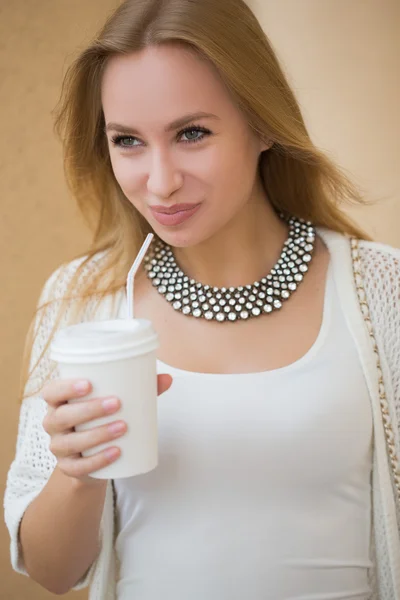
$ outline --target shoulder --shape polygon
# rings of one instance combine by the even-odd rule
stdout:
[[[400,284],[400,249],[381,243],[361,240],[359,243],[360,258],[364,274],[367,278],[371,278],[376,282],[385,282],[390,283],[392,287]]]
[[[358,239],[360,268],[367,297],[373,307],[392,304],[395,304],[399,310],[400,295],[400,250],[389,245],[377,242]],[[343,261],[347,261],[351,254],[351,238],[347,235],[323,228],[318,228],[318,232],[326,244],[340,271]]]
[[[45,281],[40,297],[39,305],[63,298],[66,293],[72,284],[75,283],[75,288],[77,292],[85,279],[86,281],[88,277],[98,271],[106,254],[106,251],[101,251],[93,255],[87,254],[77,257],[70,261],[63,263],[51,273]]]
[[[400,249],[378,242],[363,240],[358,240],[361,267],[365,274],[372,274],[376,271],[375,275],[379,275],[382,277],[389,274],[396,276],[400,276]],[[348,235],[324,228],[318,228],[318,232],[330,251],[331,255],[344,257],[347,253],[351,243],[351,239]]]
[[[360,252],[362,260],[367,263],[376,260],[386,260],[395,264],[400,260],[400,249],[378,242],[360,239],[358,240]],[[333,230],[320,227],[317,229],[318,233],[328,247],[329,251],[334,253],[338,247],[343,248],[349,245],[351,240],[350,236],[346,234],[337,232]]]
[[[377,259],[392,261],[395,263],[399,263],[400,259],[400,249],[382,243],[370,241],[360,240],[359,244],[360,248],[360,251],[366,259],[372,260]]]
[[[385,244],[367,241],[360,241],[359,246],[360,265],[367,300],[373,320],[377,325],[378,321],[387,335],[395,333],[397,337],[400,329],[400,250]]]

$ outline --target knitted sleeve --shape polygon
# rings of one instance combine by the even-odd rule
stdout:
[[[58,374],[51,361],[47,350],[34,373],[29,379],[25,388],[26,398],[21,405],[15,456],[8,473],[4,502],[5,521],[11,538],[10,554],[12,567],[18,572],[26,575],[19,539],[19,528],[24,513],[28,506],[38,495],[46,484],[56,465],[56,459],[49,449],[50,438],[43,428],[42,423],[47,411],[47,405],[42,397],[29,393],[33,390],[40,390],[47,377],[56,378]],[[57,269],[45,283],[39,301],[39,307],[51,299],[52,303],[44,309],[41,320],[37,316],[34,326],[34,339],[30,362],[31,368],[36,363],[44,348],[55,323],[57,313],[70,281],[82,259],[78,259]],[[94,568],[94,564],[84,577],[74,589],[85,587],[89,584]],[[67,322],[69,309],[67,308],[62,317],[60,327]]]

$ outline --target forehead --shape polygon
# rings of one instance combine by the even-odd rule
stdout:
[[[157,121],[164,124],[175,119],[183,114],[198,112],[220,112],[226,116],[237,111],[228,91],[214,67],[207,61],[189,49],[178,45],[168,45],[156,47],[151,47],[132,54],[115,56],[110,59],[105,69],[102,81],[102,102],[106,120],[118,119],[128,125],[139,118],[141,123],[153,123]]]

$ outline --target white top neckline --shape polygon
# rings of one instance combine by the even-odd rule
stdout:
[[[165,372],[173,376],[200,377],[209,379],[230,378],[272,377],[275,375],[281,375],[300,368],[313,359],[326,340],[331,322],[332,310],[332,286],[334,285],[331,261],[329,261],[327,272],[325,285],[323,315],[321,325],[317,337],[311,347],[307,350],[305,354],[295,361],[285,366],[275,369],[245,373],[217,373],[199,372],[182,369],[168,364],[161,360],[157,359],[157,370],[159,374]]]

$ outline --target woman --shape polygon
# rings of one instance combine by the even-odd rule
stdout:
[[[56,126],[64,141],[67,178],[85,216],[92,220],[95,235],[88,253],[61,267],[46,283],[31,337],[33,343],[22,409],[16,457],[10,469],[5,500],[6,521],[10,530],[12,565],[56,594],[90,585],[90,599],[299,599],[400,598],[399,493],[399,412],[400,253],[369,241],[338,208],[340,200],[361,200],[349,182],[312,144],[298,106],[260,24],[242,0],[127,0],[116,10],[92,44],[75,60],[66,77]],[[126,316],[124,279],[147,232],[154,231],[157,239],[135,286],[135,313],[152,321],[159,336],[159,408],[160,466],[149,474],[108,482],[91,478],[90,473],[119,457],[118,440],[127,427],[115,414],[114,427],[75,433],[75,425],[118,410],[119,400],[101,398],[68,406],[67,400],[89,393],[91,383],[59,380],[47,354],[54,331],[68,322]],[[81,451],[115,438],[113,451],[82,459]]]

